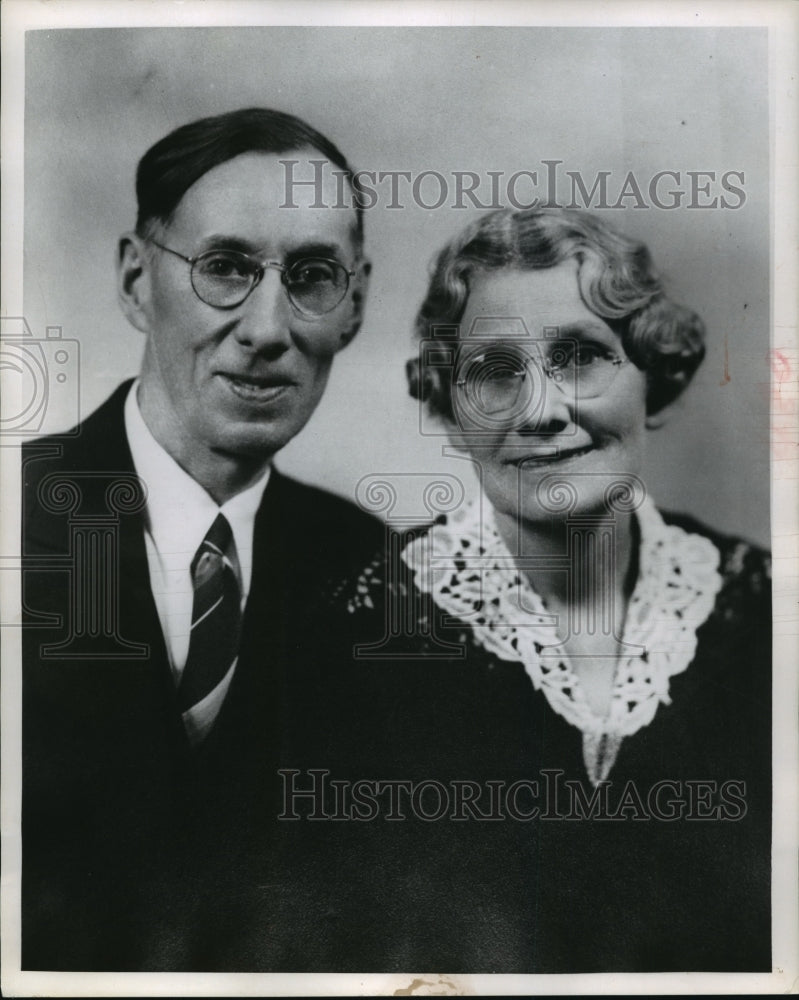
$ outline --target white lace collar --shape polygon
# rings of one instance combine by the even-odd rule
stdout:
[[[696,631],[709,615],[722,582],[718,572],[719,552],[709,540],[666,523],[648,498],[636,513],[640,529],[639,576],[628,608],[609,715],[600,719],[591,709],[557,637],[554,620],[524,574],[520,573],[496,526],[493,508],[483,496],[478,498],[404,548],[402,559],[414,570],[416,586],[429,593],[438,606],[471,627],[475,641],[502,660],[521,661],[535,688],[543,693],[552,709],[583,732],[583,754],[589,778],[594,784],[607,778],[624,736],[630,736],[651,722],[660,703],[669,704],[669,678],[687,669],[696,651]]]

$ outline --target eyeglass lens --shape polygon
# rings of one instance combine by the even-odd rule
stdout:
[[[514,351],[500,349],[473,355],[462,365],[460,377],[455,381],[463,386],[472,405],[486,414],[499,414],[506,411],[517,411],[521,405],[540,405],[550,379],[566,394],[581,398],[593,398],[605,392],[612,382],[618,370],[621,360],[600,345],[591,343],[561,342],[549,345],[546,357],[534,357]]]
[[[211,251],[199,256],[192,265],[191,278],[195,292],[207,304],[222,308],[238,305],[246,299],[262,274],[262,265],[246,255],[231,251]],[[343,300],[349,285],[349,275],[346,268],[336,261],[314,258],[297,260],[283,272],[283,279],[289,298],[299,311],[312,315],[321,315],[332,310]]]

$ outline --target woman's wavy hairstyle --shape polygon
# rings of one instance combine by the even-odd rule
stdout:
[[[696,313],[667,299],[646,245],[621,234],[588,211],[562,208],[544,208],[520,210],[499,210],[483,216],[447,245],[435,259],[428,291],[416,318],[415,331],[419,341],[436,341],[437,328],[459,324],[468,299],[473,274],[505,269],[534,270],[550,268],[572,258],[577,261],[579,291],[586,306],[619,333],[625,353],[647,375],[647,413],[655,414],[677,398],[690,381],[704,356],[704,324]],[[451,369],[424,365],[418,356],[406,364],[411,396],[424,400],[435,414],[452,419]]]

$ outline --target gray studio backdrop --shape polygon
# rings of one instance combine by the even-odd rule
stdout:
[[[488,172],[536,171],[538,188],[522,178],[516,188],[519,201],[546,195],[544,160],[558,160],[559,199],[571,197],[566,171],[579,172],[589,189],[600,171],[608,171],[608,201],[617,202],[626,175],[632,170],[648,204],[637,207],[634,193],[605,215],[621,228],[647,240],[675,298],[697,309],[709,326],[708,356],[691,389],[664,427],[651,435],[646,484],[660,506],[691,512],[716,527],[768,543],[769,204],[767,36],[765,29],[509,28],[206,28],[42,31],[27,35],[25,133],[25,316],[36,338],[55,325],[80,348],[80,399],[52,398],[66,416],[92,411],[123,378],[137,372],[142,336],[127,325],[116,305],[113,264],[115,240],[134,220],[133,178],[136,162],[147,147],[170,130],[194,118],[248,105],[273,106],[301,116],[333,138],[358,170],[439,172],[449,184],[448,200],[436,210],[415,204],[409,186],[400,187],[401,209],[390,209],[389,187],[378,184],[379,204],[366,215],[367,242],[374,269],[364,327],[356,340],[337,360],[327,394],[309,426],[279,457],[283,470],[351,497],[361,476],[384,472],[468,472],[466,463],[442,457],[442,438],[420,435],[418,407],[406,395],[403,366],[411,351],[412,320],[425,288],[432,253],[481,211],[473,206],[455,208],[453,171],[472,171],[481,177],[480,202],[490,202]],[[660,184],[661,202],[672,188],[683,192],[678,208],[653,207],[646,186],[660,170],[679,173]],[[696,207],[724,194],[719,179],[728,172],[727,207]],[[418,191],[427,205],[440,193],[434,178]],[[698,177],[693,194],[688,171],[714,172],[715,180]]]

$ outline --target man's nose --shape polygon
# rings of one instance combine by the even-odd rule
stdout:
[[[240,344],[255,351],[269,351],[281,353],[291,345],[291,334],[290,330],[293,312],[286,290],[283,284],[281,272],[275,268],[267,268],[261,279],[238,309],[239,317],[235,330],[235,335]]]

